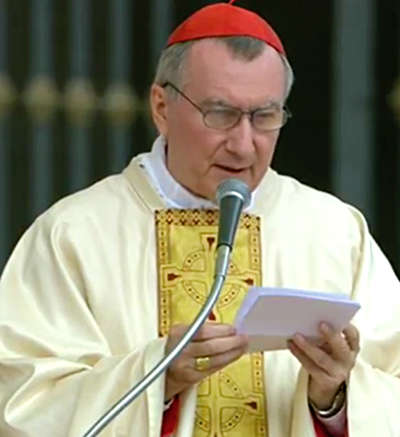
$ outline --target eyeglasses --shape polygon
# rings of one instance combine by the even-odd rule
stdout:
[[[258,131],[265,132],[277,130],[283,127],[292,115],[287,107],[280,108],[274,107],[264,108],[260,108],[250,111],[244,111],[238,108],[227,106],[221,106],[210,109],[203,109],[178,88],[170,82],[167,82],[162,85],[163,88],[169,86],[186,100],[202,114],[204,123],[209,128],[220,130],[227,130],[232,128],[238,124],[244,115],[248,116],[253,127]]]

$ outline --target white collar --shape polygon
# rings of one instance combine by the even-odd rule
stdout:
[[[169,171],[166,165],[166,159],[165,152],[166,142],[165,137],[159,136],[153,144],[151,152],[143,155],[142,163],[150,178],[151,183],[161,197],[166,203],[168,208],[187,209],[213,209],[218,207],[215,203],[207,199],[199,197],[193,194],[176,181]],[[252,199],[247,211],[251,208],[254,202],[254,193],[252,193]]]

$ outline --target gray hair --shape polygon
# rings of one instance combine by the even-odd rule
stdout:
[[[178,43],[166,48],[161,55],[156,72],[154,82],[159,85],[163,85],[168,82],[170,82],[179,87],[183,87],[183,82],[185,67],[185,63],[191,48],[197,41],[187,41],[189,42]],[[251,61],[261,55],[265,49],[266,43],[260,40],[251,37],[241,36],[235,36],[231,37],[224,37],[214,38],[227,46],[230,50],[233,56],[246,61]],[[286,85],[285,100],[288,98],[294,82],[294,74],[291,66],[286,56],[279,53],[285,68],[286,74]],[[168,91],[174,93],[173,89]]]

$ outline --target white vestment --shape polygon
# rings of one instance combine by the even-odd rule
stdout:
[[[135,158],[122,174],[110,177],[81,192],[60,201],[38,219],[21,239],[3,273],[0,284],[0,435],[10,437],[79,437],[163,357],[166,340],[158,337],[157,272],[154,211],[166,207],[165,202],[153,188],[143,164],[145,155]],[[269,170],[257,190],[251,212],[261,217],[262,267],[263,285],[346,293],[362,304],[354,322],[361,332],[361,350],[348,387],[348,418],[351,437],[400,436],[400,285],[388,262],[369,234],[365,221],[359,212],[330,195],[319,192]],[[270,437],[310,437],[315,435],[307,403],[307,376],[295,358],[287,350],[265,353],[266,394]],[[160,378],[101,433],[101,437],[160,437],[164,396],[164,376]],[[177,437],[191,437],[197,392],[194,387],[183,395]]]

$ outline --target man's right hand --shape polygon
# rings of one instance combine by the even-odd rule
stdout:
[[[169,367],[166,374],[166,378],[165,401],[169,400],[174,396],[185,390],[190,386],[199,382],[206,377],[226,366],[241,357],[248,350],[248,337],[241,335],[236,335],[235,329],[232,325],[213,323],[206,323],[199,330],[193,339],[188,345]],[[170,352],[182,337],[188,329],[188,325],[174,325],[170,330],[166,348],[166,354]],[[201,370],[196,370],[196,358],[209,357],[207,369]]]

